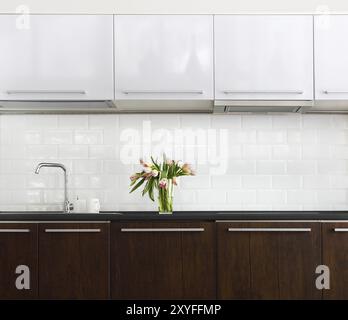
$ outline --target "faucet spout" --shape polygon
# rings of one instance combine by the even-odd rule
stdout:
[[[63,170],[64,176],[64,197],[63,212],[65,213],[69,213],[72,209],[73,211],[73,205],[69,202],[68,198],[67,185],[68,181],[67,180],[67,172],[66,168],[63,164],[59,163],[39,163],[36,168],[35,173],[35,174],[39,174],[41,169],[41,168],[46,167],[55,168],[59,168]]]

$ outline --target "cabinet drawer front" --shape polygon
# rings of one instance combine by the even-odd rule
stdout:
[[[40,257],[39,261],[40,279],[40,298],[47,299],[105,299],[109,298],[109,223],[48,223],[39,225],[39,247]]]
[[[214,20],[215,50],[215,99],[224,100],[311,100],[313,96],[313,21],[311,16],[231,15],[215,15]]]
[[[341,40],[346,37],[348,30],[348,15],[331,15],[327,17],[314,16],[314,47],[315,61],[315,96],[317,100],[348,100],[348,87],[346,79],[346,75],[348,71],[348,45],[346,41]]]
[[[38,257],[37,246],[38,244],[37,223],[0,223],[0,299],[36,299],[38,292],[38,267],[37,265]],[[18,289],[16,285],[16,279],[24,272],[20,274],[16,272],[18,266],[28,266],[29,276],[25,285],[29,285],[30,288]]]
[[[174,222],[132,222],[112,223],[111,256],[111,293],[113,299],[215,299],[215,222]]]
[[[322,223],[323,245],[323,264],[329,267],[330,275],[330,290],[323,290],[324,299],[348,299],[348,244],[348,223],[342,222],[330,223]]]
[[[113,99],[113,15],[31,15],[28,19],[29,26],[22,28],[18,27],[18,15],[0,15],[0,38],[5,39],[6,45],[1,47],[0,54],[0,99],[5,100],[106,100]]]
[[[115,52],[116,88],[115,95],[117,100],[199,100],[206,99],[213,100],[213,17],[200,15],[115,15]]]
[[[294,222],[217,222],[218,270],[218,298],[227,299],[321,299],[321,292],[315,288],[316,267],[321,264],[320,230],[320,223]]]

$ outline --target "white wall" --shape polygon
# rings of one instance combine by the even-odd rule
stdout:
[[[140,168],[137,162],[142,153],[148,156],[152,154],[158,155],[163,151],[177,155],[183,150],[183,160],[191,160],[198,171],[196,177],[184,177],[175,192],[175,210],[285,210],[348,209],[348,115],[247,115],[243,116],[181,115],[0,115],[0,210],[48,210],[60,209],[60,203],[63,199],[62,185],[62,174],[54,169],[44,169],[40,175],[34,175],[34,168],[40,161],[58,161],[67,165],[70,179],[69,187],[71,200],[78,196],[82,198],[97,197],[101,199],[103,210],[156,210],[156,206],[146,198],[142,198],[139,192],[129,195],[129,175]],[[202,135],[203,139],[179,141],[180,131],[189,129]],[[134,158],[131,164],[123,164],[131,154]],[[214,168],[223,168],[218,173]],[[181,144],[186,149],[180,149]]]
[[[32,13],[222,13],[220,14],[230,13],[313,13],[327,9],[336,13],[348,12],[348,2],[345,0],[328,0],[324,1],[320,0],[174,0],[97,0],[78,0],[80,1],[62,0],[51,1],[43,0],[2,0],[0,3],[0,12],[5,13],[15,13],[17,5],[25,5],[29,7]]]

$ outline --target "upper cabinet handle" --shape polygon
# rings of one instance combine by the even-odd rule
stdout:
[[[121,232],[202,232],[206,229],[202,228],[121,228]]]
[[[323,93],[326,94],[347,94],[348,92],[348,91],[332,91],[324,90]]]
[[[231,232],[311,232],[311,228],[228,228],[228,231]]]
[[[29,233],[30,231],[30,229],[0,229],[0,233]]]
[[[300,90],[223,90],[222,92],[226,94],[303,94],[304,92]]]
[[[202,94],[205,92],[202,90],[157,90],[159,91],[153,90],[123,90],[122,93],[127,94]]]
[[[101,231],[101,229],[45,229],[45,232],[48,233],[100,233]]]
[[[348,228],[334,228],[333,231],[336,232],[348,232]]]
[[[7,90],[6,93],[10,95],[13,94],[76,94],[85,95],[87,91],[83,90]]]

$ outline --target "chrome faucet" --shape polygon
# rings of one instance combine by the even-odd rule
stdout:
[[[63,164],[57,163],[39,163],[37,167],[36,166],[35,174],[39,174],[41,168],[44,167],[49,167],[60,168],[63,170],[64,174],[64,197],[63,212],[66,213],[70,213],[73,208],[73,204],[69,202],[68,198],[67,187],[67,172],[66,168]]]

